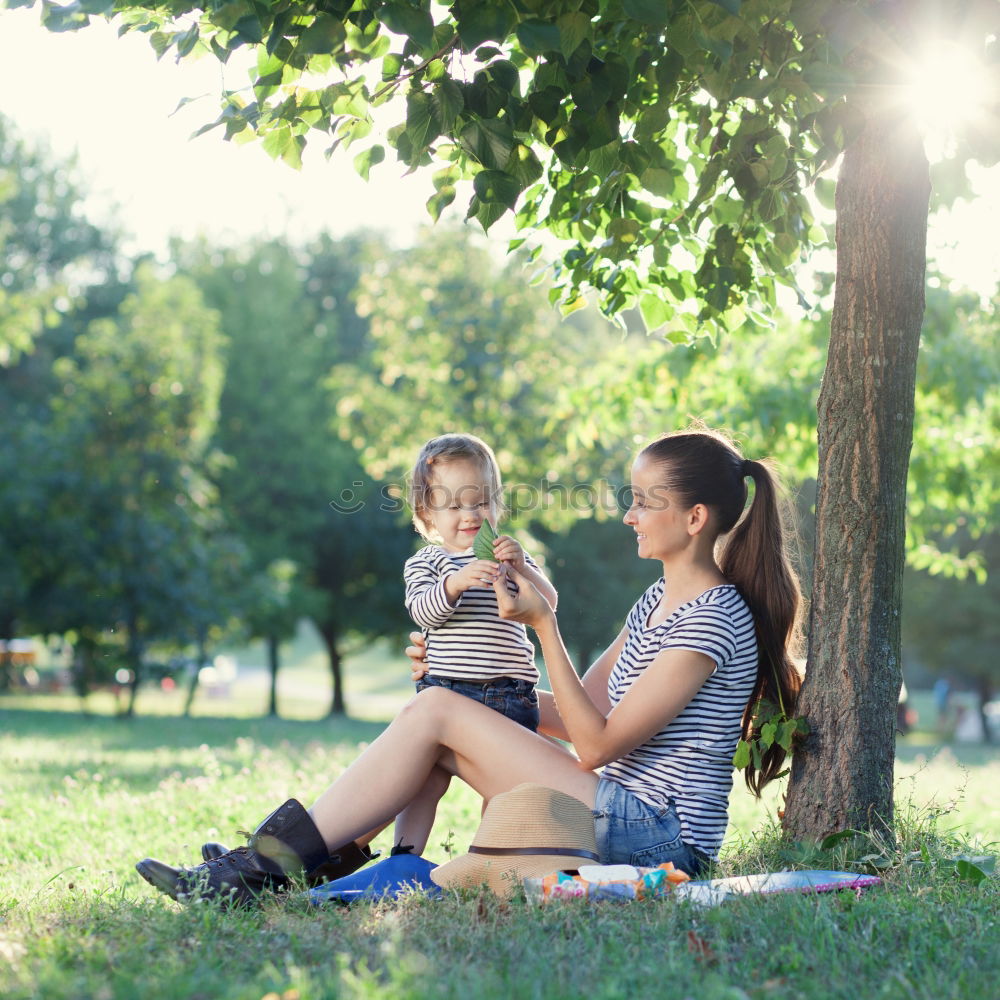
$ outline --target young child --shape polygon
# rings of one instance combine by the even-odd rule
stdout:
[[[478,559],[471,548],[484,519],[495,526],[502,511],[501,475],[492,449],[479,438],[465,434],[447,434],[432,439],[423,446],[412,473],[410,495],[414,527],[430,543],[405,562],[405,607],[427,638],[425,672],[417,682],[418,693],[432,686],[446,687],[480,702],[535,732],[540,718],[535,688],[539,675],[534,660],[534,650],[522,623],[500,620],[493,585],[503,562],[524,575],[555,609],[557,591],[518,542],[504,534],[493,541],[493,560]],[[420,854],[429,835],[438,802],[448,787],[449,776],[435,771],[421,795],[397,819],[395,837],[397,844],[410,845]],[[512,580],[507,587],[516,593]]]

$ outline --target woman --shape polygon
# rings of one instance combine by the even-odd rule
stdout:
[[[224,894],[249,903],[260,890],[285,888],[295,874],[316,872],[338,855],[352,855],[407,806],[436,768],[465,781],[487,800],[528,781],[572,795],[592,808],[601,862],[655,865],[668,861],[695,875],[717,854],[725,832],[734,751],[739,736],[752,734],[752,709],[763,696],[792,712],[799,684],[789,651],[797,637],[798,583],[786,557],[773,475],[763,463],[744,460],[729,441],[709,431],[669,434],[644,447],[632,466],[632,502],[623,522],[635,531],[638,556],[660,561],[664,574],[635,603],[623,630],[580,680],[566,652],[554,610],[523,575],[506,569],[494,583],[501,616],[531,625],[538,636],[553,691],[540,693],[541,733],[572,742],[576,755],[479,704],[443,688],[429,688],[410,701],[378,739],[306,811],[294,798],[270,815],[243,847],[192,869],[178,869],[147,858],[136,866],[144,878],[176,899],[198,888],[202,896]],[[755,793],[778,772],[784,753],[773,745],[746,779]],[[749,476],[755,484],[754,497],[744,517]],[[520,589],[514,597],[505,588],[507,572]],[[733,532],[717,561],[716,540]]]

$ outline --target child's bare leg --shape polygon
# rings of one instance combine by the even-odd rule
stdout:
[[[426,846],[435,818],[438,803],[449,787],[451,776],[440,768],[434,767],[417,796],[410,802],[396,818],[394,837],[394,843],[398,845],[412,846],[414,854],[422,854]]]

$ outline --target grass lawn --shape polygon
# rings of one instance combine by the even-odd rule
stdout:
[[[19,696],[0,699],[0,969],[4,997],[294,1000],[325,997],[499,997],[896,998],[993,998],[1000,980],[1000,894],[996,875],[976,886],[955,873],[955,853],[985,853],[1000,840],[1000,756],[980,748],[935,748],[918,732],[898,757],[901,844],[884,852],[886,886],[863,894],[750,898],[707,911],[669,900],[626,905],[566,903],[536,909],[471,893],[315,912],[296,898],[271,902],[257,912],[225,913],[203,904],[185,908],[156,894],[134,873],[133,863],[144,855],[190,863],[204,838],[238,842],[236,831],[252,825],[291,793],[308,802],[382,727],[371,720],[266,719],[208,714],[217,703],[206,697],[192,720],[169,716],[173,696],[149,694],[139,702],[144,715],[129,721],[97,712],[80,715],[72,698]],[[823,854],[779,844],[773,825],[777,795],[758,805],[739,787],[720,873],[741,873],[792,866],[843,867],[878,849],[851,841]],[[454,787],[443,806],[428,857],[444,861],[449,842],[463,852],[478,822],[479,804],[467,789]],[[366,667],[364,685],[375,700],[401,695],[398,658],[388,667]]]

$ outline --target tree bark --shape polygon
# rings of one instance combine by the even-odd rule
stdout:
[[[318,630],[323,638],[327,649],[331,673],[332,689],[331,706],[327,717],[342,716],[346,714],[346,707],[343,689],[342,664],[342,657],[339,649],[337,632],[321,623],[317,623]]]
[[[278,717],[277,690],[277,681],[280,664],[279,641],[278,637],[273,634],[267,637],[267,644],[270,675],[270,686],[268,715],[272,717]]]
[[[128,718],[133,718],[135,714],[138,692],[143,678],[143,665],[142,661],[144,637],[140,635],[140,628],[138,618],[138,613],[134,605],[130,603],[126,618],[126,626],[128,633],[126,647],[126,661],[132,673],[127,707],[123,714]]]
[[[198,634],[197,645],[197,655],[195,667],[189,682],[183,713],[184,717],[191,717],[194,701],[199,687],[200,675],[202,668],[207,665],[207,656],[205,632],[200,629]]]
[[[873,87],[853,101],[862,126],[844,154],[836,195],[837,275],[828,359],[818,404],[819,478],[809,657],[799,710],[812,728],[803,748],[794,755],[784,817],[785,830],[797,839],[818,838],[845,828],[891,830],[895,716],[900,682],[900,613],[905,532],[906,482],[912,435],[916,363],[923,312],[929,170],[919,135],[900,109],[882,107]]]

